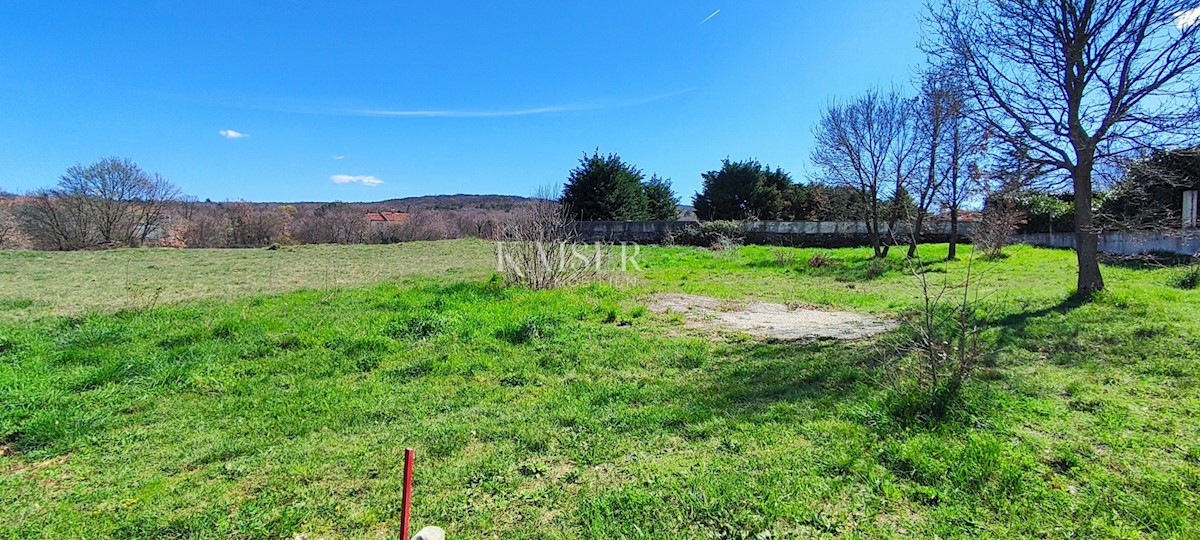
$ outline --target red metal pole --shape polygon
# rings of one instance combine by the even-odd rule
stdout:
[[[406,448],[405,452],[404,475],[403,482],[401,527],[403,540],[409,540],[412,492],[413,467],[415,451],[411,448]]]

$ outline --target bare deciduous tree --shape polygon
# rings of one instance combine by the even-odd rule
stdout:
[[[231,235],[229,229],[230,221],[225,214],[223,209],[216,204],[195,202],[181,204],[181,239],[184,245],[189,248],[211,248],[226,247]]]
[[[285,214],[276,208],[239,201],[224,203],[228,222],[228,247],[262,247],[278,242],[284,237],[284,228]]]
[[[107,245],[139,246],[144,244],[149,236],[161,226],[166,216],[166,206],[180,195],[178,190],[159,175],[147,173],[129,159],[107,158],[87,167],[77,165],[68,169],[59,182],[57,192],[68,205],[68,210],[86,216],[98,242]]]
[[[159,175],[147,173],[128,159],[107,158],[87,167],[78,164],[68,169],[54,190],[37,190],[26,198],[20,212],[22,225],[28,235],[38,247],[64,250],[101,246],[139,246],[145,244],[151,235],[159,231],[167,217],[167,208],[179,195],[178,190]]]
[[[928,23],[936,39],[927,45],[930,52],[944,60],[965,66],[969,94],[978,110],[978,120],[1008,144],[1028,143],[1030,160],[1066,174],[1074,190],[1079,293],[1085,295],[1105,288],[1098,262],[1098,232],[1092,219],[1093,173],[1097,167],[1120,156],[1197,131],[1200,108],[1194,76],[1200,63],[1200,26],[1184,15],[1197,7],[1193,0],[931,0]]]
[[[961,85],[956,85],[952,87],[950,98],[951,114],[947,117],[946,130],[946,146],[943,158],[943,171],[944,179],[937,194],[937,200],[945,207],[949,214],[950,231],[947,260],[957,259],[957,248],[962,208],[972,196],[977,195],[981,188],[982,174],[979,162],[986,155],[988,139],[986,128],[981,128],[970,119],[971,111],[970,105],[964,98]]]
[[[887,201],[895,197],[915,169],[915,141],[910,130],[912,102],[895,92],[886,94],[874,89],[847,103],[831,103],[823,113],[815,131],[816,144],[811,159],[824,173],[827,182],[851,188],[858,194],[868,234],[876,257],[885,257],[888,250],[884,240],[886,222],[894,213]]]
[[[12,213],[12,207],[13,201],[4,199],[4,193],[0,189],[0,249],[7,248],[12,244],[17,231],[16,221]]]
[[[916,210],[912,220],[913,228],[907,258],[913,258],[917,253],[917,248],[930,207],[940,192],[945,177],[942,173],[942,147],[949,118],[954,112],[953,91],[951,87],[953,76],[948,70],[935,66],[922,74],[920,82],[920,95],[916,103],[915,126],[924,147],[922,156],[926,161],[924,176],[920,182],[914,182],[914,199]]]
[[[323,204],[295,218],[295,239],[303,243],[328,243],[347,244],[362,243],[366,242],[368,223],[362,210],[341,201]]]
[[[911,201],[911,192],[916,182],[925,151],[918,123],[918,99],[901,98],[895,104],[895,142],[888,153],[888,163],[891,174],[891,198],[887,214],[887,230],[892,241],[896,241],[895,234],[899,222],[912,220],[917,212],[913,212],[909,205]],[[886,256],[890,243],[884,246],[884,255]],[[913,235],[920,234],[915,229]],[[900,97],[894,93],[893,97]]]
[[[72,210],[79,207],[80,203],[69,196],[45,189],[41,189],[28,194],[15,209],[20,227],[33,246],[38,249],[61,250],[81,249],[96,244],[95,236],[89,225],[86,214]]]

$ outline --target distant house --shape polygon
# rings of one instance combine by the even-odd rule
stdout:
[[[409,220],[412,214],[394,211],[384,211],[380,212],[366,212],[365,216],[368,222],[372,225],[379,225],[401,223]]]
[[[970,223],[982,221],[983,213],[979,211],[967,210],[958,210],[958,221],[961,223]],[[947,222],[951,221],[951,213],[948,205],[942,205],[938,213],[932,216],[932,220],[936,222]]]

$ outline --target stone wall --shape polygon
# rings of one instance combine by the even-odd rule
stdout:
[[[1173,232],[1157,232],[1149,231],[1127,232],[1107,232],[1100,235],[1099,252],[1121,255],[1135,255],[1156,252],[1190,256],[1200,253],[1200,231],[1194,230]],[[1034,234],[1013,235],[1012,242],[1044,247],[1075,249],[1075,235],[1071,233],[1042,233]]]
[[[806,247],[845,247],[869,245],[866,223],[857,222],[802,222],[780,221],[746,221],[739,224],[746,237],[746,243]],[[699,224],[693,221],[657,222],[629,221],[625,222],[607,221],[576,222],[576,229],[584,241],[656,243],[662,242],[668,234],[690,226],[695,227]],[[933,222],[924,227],[922,242],[947,242],[949,237],[949,223]],[[905,243],[911,229],[906,225],[896,227],[895,236],[898,243]],[[972,223],[960,223],[960,236],[965,241],[970,235]]]

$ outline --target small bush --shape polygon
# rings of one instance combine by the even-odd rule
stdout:
[[[1171,285],[1177,288],[1188,290],[1196,289],[1200,284],[1200,258],[1197,258],[1189,265],[1172,277],[1171,281]]]
[[[832,264],[832,260],[828,253],[821,252],[813,255],[808,259],[807,264],[808,268],[826,268]]]
[[[550,289],[582,283],[600,277],[603,255],[598,246],[592,249],[581,241],[568,207],[549,200],[549,194],[543,194],[539,200],[500,228],[497,257],[507,285],[527,287],[533,289]]]
[[[796,255],[795,251],[789,250],[773,250],[773,255],[777,266],[788,268],[796,265]]]
[[[983,326],[978,304],[978,277],[968,264],[966,275],[960,283],[951,283],[945,279],[937,284],[931,282],[925,269],[917,259],[911,269],[915,277],[920,305],[909,314],[907,330],[901,338],[903,344],[892,362],[895,391],[889,407],[895,416],[907,419],[933,420],[944,416],[953,403],[957,403],[960,388],[988,358],[990,353],[982,339]]]
[[[717,249],[725,249],[738,246],[744,243],[745,236],[739,224],[733,221],[709,221],[686,227],[669,235],[667,242],[669,244],[695,246]]]
[[[878,278],[888,271],[888,266],[885,262],[878,260],[873,260],[868,265],[865,272],[865,278],[869,280]]]

